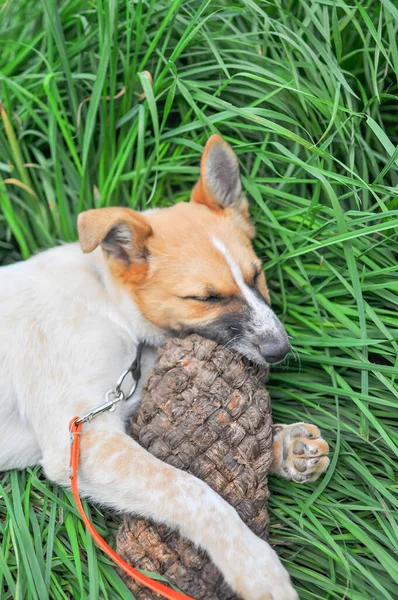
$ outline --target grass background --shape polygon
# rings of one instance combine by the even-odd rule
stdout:
[[[276,421],[310,420],[320,425],[332,448],[332,465],[324,479],[304,487],[272,480],[272,537],[303,599],[395,600],[398,596],[398,498],[397,465],[398,443],[398,272],[397,265],[398,193],[397,47],[398,9],[392,0],[206,0],[100,0],[32,1],[8,0],[0,8],[0,262],[8,263],[59,242],[76,240],[76,214],[84,208],[121,204],[139,208],[186,200],[197,177],[201,149],[210,133],[220,132],[237,151],[258,234],[255,245],[264,262],[275,308],[285,323],[297,351],[286,367],[274,369],[270,384]],[[0,485],[0,599],[132,599],[107,559],[94,548],[77,515],[70,494],[49,483],[35,470],[2,474]],[[101,532],[112,540],[118,523],[115,518],[92,507],[90,512]],[[153,88],[143,71],[152,73]]]

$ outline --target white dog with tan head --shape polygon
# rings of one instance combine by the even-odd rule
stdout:
[[[152,366],[157,347],[169,333],[198,333],[215,340],[258,363],[278,363],[290,351],[286,330],[272,309],[262,266],[251,245],[254,229],[249,220],[248,205],[242,193],[237,158],[231,149],[218,135],[210,137],[202,157],[200,179],[193,190],[191,202],[141,213],[125,208],[106,208],[86,211],[78,216],[79,244],[63,245],[11,266],[0,268],[1,308],[0,337],[0,471],[41,464],[47,477],[61,485],[69,486],[69,420],[101,404],[105,392],[114,386],[122,371],[132,362],[138,342],[146,343],[142,364],[144,372]],[[139,402],[139,392],[132,402],[120,403],[114,412],[104,414],[84,426],[81,442],[80,488],[88,498],[119,510],[134,512],[179,529],[181,533],[208,552],[233,589],[245,600],[294,600],[298,597],[276,553],[245,526],[234,509],[201,481],[156,459],[124,433],[124,421]],[[275,427],[273,472],[302,483],[316,479],[328,466],[328,448],[316,426],[302,423]]]

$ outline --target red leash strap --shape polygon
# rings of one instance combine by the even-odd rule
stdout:
[[[69,428],[71,436],[71,447],[70,460],[71,476],[70,474],[72,492],[78,509],[83,521],[91,535],[99,547],[121,568],[129,575],[139,583],[145,586],[168,600],[194,600],[193,598],[176,591],[159,582],[143,574],[134,568],[121,558],[107,543],[100,535],[86,515],[79,495],[77,478],[78,474],[80,443],[80,435],[83,423],[77,423],[78,417],[74,417],[69,424]]]

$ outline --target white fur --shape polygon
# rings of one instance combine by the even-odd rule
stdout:
[[[124,290],[112,282],[101,248],[85,256],[77,244],[69,244],[45,252],[24,262],[0,268],[0,470],[25,467],[41,463],[47,476],[62,485],[68,485],[69,436],[68,423],[73,416],[83,414],[101,404],[105,392],[113,386],[121,373],[133,359],[137,342],[142,341],[148,344],[143,357],[143,377],[153,363],[155,350],[167,334],[146,320]],[[124,420],[128,412],[134,409],[134,403],[127,403],[83,426],[82,455],[79,485],[86,496],[120,510],[135,512],[180,529],[183,534],[208,551],[232,587],[246,600],[265,600],[271,598],[279,600],[295,600],[297,596],[275,552],[244,525],[235,511],[204,483],[155,459],[124,433]]]

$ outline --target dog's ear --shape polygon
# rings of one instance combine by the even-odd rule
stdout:
[[[89,210],[78,215],[78,231],[80,244],[83,252],[91,252],[100,245],[108,256],[123,262],[127,265],[137,264],[141,265],[147,262],[146,240],[152,235],[152,229],[145,217],[139,213],[128,208],[111,207]]]
[[[200,177],[192,192],[191,201],[208,206],[210,209],[221,212],[229,208],[235,209],[229,212],[244,229],[249,238],[253,238],[255,234],[255,229],[250,220],[248,201],[242,192],[238,160],[233,150],[220,136],[215,134],[208,139],[201,158]]]
[[[240,178],[238,160],[232,148],[218,135],[212,135],[206,143],[201,159],[200,178],[193,190],[191,198],[193,202],[206,205],[210,208],[217,210],[233,207],[240,210],[242,202],[246,199],[242,198],[242,188]]]

